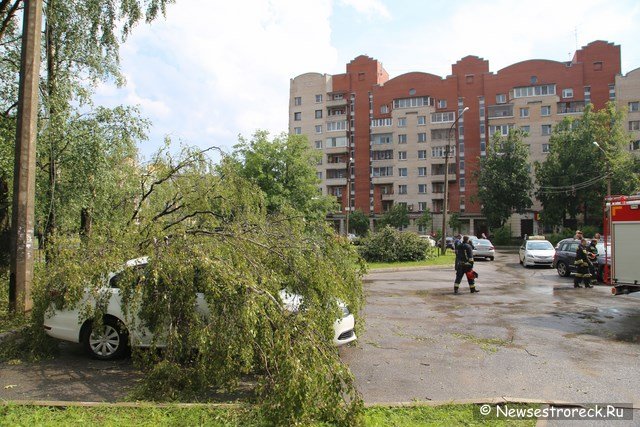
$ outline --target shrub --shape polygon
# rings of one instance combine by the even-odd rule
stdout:
[[[496,245],[507,245],[511,244],[511,228],[507,226],[503,226],[494,230],[493,229],[492,243]]]
[[[362,239],[359,249],[360,253],[365,260],[369,262],[397,262],[422,260],[426,259],[429,252],[429,246],[428,241],[420,238],[417,234],[408,232],[401,232],[387,226],[378,232],[373,233]]]

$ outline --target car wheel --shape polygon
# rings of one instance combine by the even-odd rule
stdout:
[[[489,257],[489,260],[494,261],[494,257],[492,256],[493,257]]]
[[[567,277],[570,275],[570,271],[567,264],[563,261],[559,261],[556,267],[558,275],[562,277]]]
[[[523,259],[519,257],[519,261],[520,265],[525,265],[523,263]]]
[[[116,319],[112,318],[106,318],[100,331],[93,330],[91,325],[84,328],[82,340],[85,351],[92,357],[101,360],[111,360],[119,358],[123,356],[128,347],[128,333],[124,325]]]

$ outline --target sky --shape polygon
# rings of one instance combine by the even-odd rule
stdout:
[[[167,14],[150,24],[139,24],[121,48],[121,66],[127,84],[119,88],[110,83],[99,84],[93,101],[100,106],[136,105],[152,124],[148,140],[139,145],[142,158],[148,158],[160,147],[167,136],[174,142],[204,148],[215,146],[229,153],[240,136],[249,139],[256,130],[268,130],[273,137],[287,131],[290,79],[307,72],[343,74],[349,61],[363,54],[379,60],[392,78],[408,72],[419,71],[446,77],[451,71],[451,65],[467,55],[476,55],[489,61],[490,71],[495,72],[511,64],[530,59],[569,61],[577,49],[595,40],[604,40],[621,46],[622,74],[640,67],[640,2],[633,0],[528,1],[494,0],[239,0],[228,2],[205,0],[178,0],[167,8]]]

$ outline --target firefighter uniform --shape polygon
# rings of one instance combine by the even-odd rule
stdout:
[[[470,290],[471,293],[475,293],[479,292],[475,286],[475,279],[478,275],[473,270],[473,250],[468,240],[468,236],[464,236],[462,241],[456,248],[456,276],[454,284],[454,293],[458,293],[459,286],[461,282],[462,277],[466,275]]]
[[[580,287],[580,282],[583,280],[585,287],[589,288],[593,287],[590,282],[592,276],[590,272],[591,263],[589,259],[588,252],[586,245],[586,240],[583,239],[578,246],[576,253],[576,258],[574,263],[577,269],[574,279],[574,287],[576,288]]]
[[[593,285],[597,284],[598,270],[598,257],[597,240],[593,238],[587,248],[587,253],[590,263],[590,270],[591,278],[590,282],[592,286]]]

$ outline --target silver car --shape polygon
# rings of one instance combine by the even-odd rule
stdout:
[[[495,256],[495,248],[493,244],[487,239],[481,239],[475,238],[470,240],[474,248],[473,251],[473,259],[481,258],[488,259],[493,261]]]

